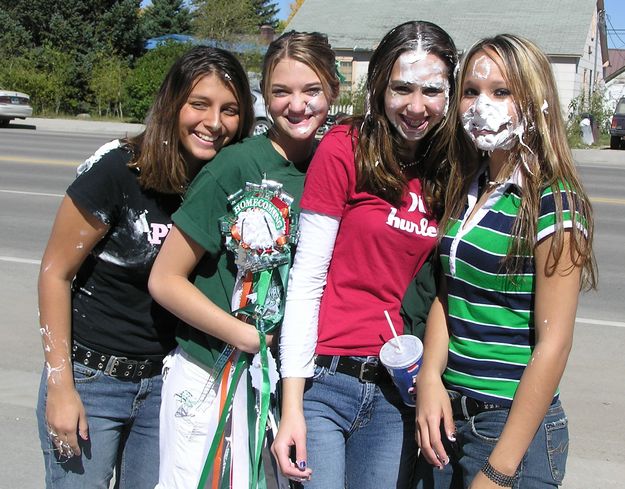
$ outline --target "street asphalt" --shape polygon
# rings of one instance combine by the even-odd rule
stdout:
[[[571,444],[564,489],[616,489],[625,487],[625,427],[623,423],[625,408],[625,395],[622,386],[625,373],[625,357],[621,351],[625,342],[625,322],[600,325],[577,324],[575,343],[561,387],[563,401],[571,422]],[[0,489],[36,489],[44,487],[42,458],[36,433],[36,423],[34,418],[39,374],[16,367],[0,371],[0,421],[3,437],[3,446],[0,450]],[[144,126],[137,124],[77,120],[30,118],[24,121],[15,121],[11,123],[31,130],[107,135],[113,137],[137,134]],[[31,343],[40,341],[35,328],[22,318],[28,308],[28,319],[37,306],[32,287],[27,290],[10,290],[7,304],[16,303],[28,296],[27,303],[19,310],[4,312],[4,322],[15,327],[15,334],[25,335],[23,341]],[[625,167],[625,152],[606,149],[574,150],[575,161],[584,165],[604,165]],[[18,276],[28,275],[30,283],[35,283],[37,269],[33,267],[24,268],[15,263],[6,265],[7,276],[2,276],[2,281],[11,281]],[[9,333],[9,327],[1,328]]]

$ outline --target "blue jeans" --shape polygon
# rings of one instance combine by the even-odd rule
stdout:
[[[416,461],[417,449],[415,438],[414,408],[407,407],[401,400],[399,393],[390,380],[386,383],[377,384],[360,382],[357,378],[335,371],[333,367],[328,368],[316,366],[314,377],[307,385],[304,397],[304,410],[307,426],[307,462],[313,472],[311,481],[304,484],[305,489],[389,489],[410,487]]]
[[[457,442],[453,444],[449,443],[443,433],[441,434],[447,453],[450,457],[450,463],[441,470],[433,468],[423,457],[419,457],[417,473],[417,489],[452,489],[467,488],[488,458],[499,438],[509,414],[509,409],[482,412],[466,420],[455,421]],[[531,489],[554,488],[562,484],[564,476],[569,442],[568,421],[560,402],[558,401],[551,406],[536,433],[518,469],[518,478],[514,488],[519,489]],[[458,394],[450,392],[450,396]]]
[[[48,435],[45,417],[45,406],[47,394],[47,374],[44,368],[40,385],[37,412],[40,439],[46,471],[46,488],[51,489],[108,489],[115,468],[116,479],[115,488],[152,489],[158,483],[159,461],[159,415],[162,380],[160,375],[134,382],[116,379],[89,367],[74,363],[73,368],[75,385],[86,411],[89,430],[89,439],[85,441],[78,438],[82,454],[68,459],[59,457]]]

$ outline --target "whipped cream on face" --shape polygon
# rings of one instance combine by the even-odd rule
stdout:
[[[474,78],[486,80],[490,74],[491,70],[491,66],[492,60],[487,56],[482,54],[475,62],[473,66],[472,75]]]
[[[479,150],[492,152],[497,149],[509,150],[515,145],[517,136],[520,140],[525,129],[522,123],[514,123],[512,117],[508,112],[508,101],[494,101],[484,94],[480,94],[472,105],[462,115],[462,123],[465,131]]]
[[[440,115],[445,116],[449,105],[449,84],[446,74],[447,69],[442,60],[430,61],[426,59],[429,52],[423,50],[420,40],[414,50],[403,52],[398,58],[400,72],[399,77],[403,83],[413,86],[422,93],[426,93],[433,89],[443,94],[438,103],[434,100],[425,103],[428,113],[425,119],[410,119],[407,113],[401,109],[405,103],[404,95],[391,91],[392,97],[389,106],[396,115],[388,119],[406,140],[421,140],[427,133],[427,125],[421,131],[417,129],[424,124],[428,118],[436,117]],[[402,122],[411,129],[410,134],[406,134],[402,126]],[[428,94],[423,97],[429,98]]]
[[[295,130],[297,132],[301,135],[305,135],[313,130],[316,131],[317,127],[318,115],[322,113],[325,108],[325,98],[322,99],[323,95],[322,90],[319,93],[314,95],[306,104],[303,116],[294,116],[288,115],[287,119],[291,124],[296,125]]]

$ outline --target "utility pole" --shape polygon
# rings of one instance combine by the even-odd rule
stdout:
[[[604,28],[605,16],[605,11],[606,10],[602,9],[597,11],[595,35],[594,61],[594,65],[593,76],[591,82],[591,94],[595,92],[597,77],[597,60],[599,48],[599,42],[600,34]]]

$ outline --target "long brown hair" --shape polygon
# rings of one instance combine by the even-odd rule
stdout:
[[[188,183],[188,168],[182,153],[179,135],[179,113],[196,83],[204,76],[215,75],[231,90],[239,105],[239,124],[237,132],[230,143],[234,143],[249,135],[253,121],[253,108],[251,94],[247,75],[239,62],[233,54],[222,49],[205,46],[195,46],[177,60],[170,69],[161,85],[147,118],[145,131],[134,137],[128,138],[124,141],[134,153],[129,166],[140,169],[139,183],[144,188],[166,193],[183,193]]]
[[[399,164],[399,149],[401,145],[401,138],[386,116],[384,99],[393,67],[400,54],[415,49],[418,44],[431,54],[438,56],[445,63],[450,89],[450,101],[454,100],[454,73],[458,60],[455,44],[449,35],[440,27],[432,23],[424,21],[409,21],[394,28],[386,34],[374,52],[369,63],[366,85],[368,104],[367,114],[362,118],[352,119],[352,131],[359,133],[356,150],[357,190],[372,193],[396,205],[400,202],[408,182]],[[421,161],[413,171],[422,179],[424,199],[430,212],[440,216],[447,171],[440,165],[444,162],[429,151],[446,122],[446,116],[442,122],[428,133],[419,145],[419,153],[414,158]],[[448,109],[454,111],[453,102]]]
[[[564,250],[564,232],[570,231],[575,264],[583,267],[582,284],[583,288],[594,288],[596,284],[596,264],[592,249],[594,224],[591,204],[579,178],[567,140],[555,81],[549,61],[542,51],[529,40],[511,34],[503,34],[479,41],[468,50],[463,59],[458,78],[456,107],[461,103],[463,83],[467,75],[469,62],[480,51],[497,63],[511,93],[520,118],[526,129],[521,139],[510,152],[500,174],[509,175],[514,171],[519,171],[523,182],[520,190],[521,202],[512,230],[513,239],[502,264],[507,272],[513,275],[520,273],[525,260],[533,255],[542,192],[548,187],[553,191],[556,208],[556,224],[551,247],[551,254],[554,259],[547,273],[554,273]],[[444,215],[440,223],[441,235],[451,220],[460,217],[464,209],[469,187],[482,166],[485,156],[477,150],[463,130],[459,112],[455,111],[449,118],[448,133],[449,143],[448,156],[451,169]],[[584,231],[575,225],[569,229],[563,228],[563,202],[565,198],[573,220],[580,219],[584,226]]]

